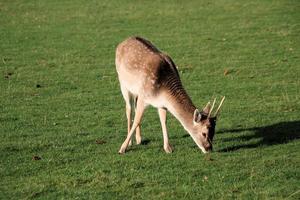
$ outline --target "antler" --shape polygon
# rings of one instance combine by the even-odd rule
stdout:
[[[211,114],[215,104],[216,100],[216,97],[213,102],[212,106],[207,117],[208,118],[209,118]]]
[[[207,110],[205,109],[210,109],[210,100],[202,110],[203,111]],[[209,111],[208,110],[208,112],[209,112]]]
[[[219,112],[224,100],[225,100],[225,96],[224,95],[218,107],[216,113],[215,111],[215,115],[216,117],[219,113]]]

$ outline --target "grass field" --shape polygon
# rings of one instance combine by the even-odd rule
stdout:
[[[234,199],[300,199],[300,11],[299,0],[263,0],[245,1],[224,0],[210,1],[113,1],[55,0],[51,1],[35,0],[0,0],[0,158],[0,199]],[[142,125],[143,145],[133,145],[125,155],[118,155],[119,148],[125,138],[126,129],[125,105],[121,95],[114,64],[115,47],[120,42],[131,35],[140,35],[150,40],[163,51],[168,53],[177,65],[185,88],[195,104],[201,109],[212,97],[227,96],[218,122],[214,145],[214,153],[203,155],[175,118],[169,114],[168,126],[171,144],[176,150],[171,154],[164,154],[161,128],[156,109],[150,108],[146,111]]]

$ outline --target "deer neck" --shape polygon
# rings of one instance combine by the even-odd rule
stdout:
[[[174,92],[176,93],[169,91],[168,94],[168,103],[169,101],[167,108],[180,122],[185,129],[186,130],[190,133],[193,132],[193,114],[196,108],[187,94],[184,89]]]

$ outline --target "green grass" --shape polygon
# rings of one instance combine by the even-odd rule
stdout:
[[[236,1],[232,0],[202,1],[85,1],[1,0],[0,5],[0,159],[0,199],[154,199],[300,199],[300,193],[300,86],[300,3],[296,0],[272,0]],[[150,108],[146,111],[142,126],[143,139],[149,144],[130,147],[127,154],[120,156],[117,152],[126,135],[126,120],[123,102],[114,65],[114,52],[117,44],[131,35],[139,35],[147,38],[170,55],[178,66],[183,84],[196,105],[201,108],[214,96],[226,96],[214,143],[214,153],[203,155],[173,116],[169,115],[168,126],[171,144],[176,148],[173,154],[165,154],[162,147],[162,134],[156,109]],[[33,156],[39,156],[41,160],[34,160]]]

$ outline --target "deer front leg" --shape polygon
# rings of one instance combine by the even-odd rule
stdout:
[[[144,101],[140,98],[138,98],[137,102],[136,111],[133,123],[129,133],[127,136],[127,137],[123,143],[119,151],[120,155],[121,154],[125,153],[126,149],[128,146],[132,136],[137,127],[140,123],[145,109],[145,105]]]
[[[166,125],[166,113],[167,115],[166,109],[162,108],[159,108],[158,111],[159,115],[162,128],[164,144],[164,149],[166,153],[172,153],[172,149],[169,143],[168,135]]]

